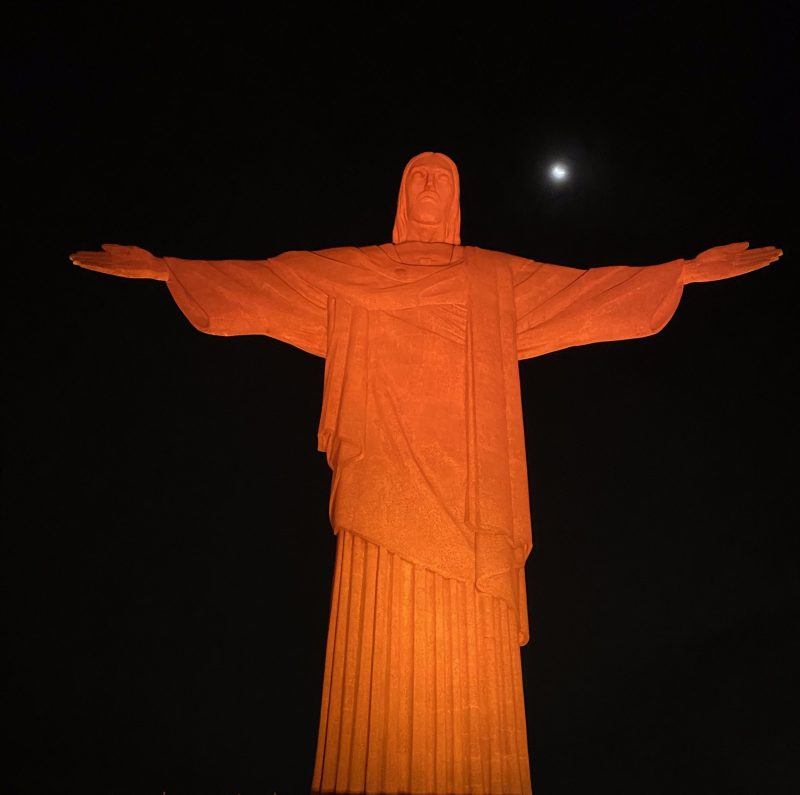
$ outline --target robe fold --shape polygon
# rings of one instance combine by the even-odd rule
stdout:
[[[198,330],[218,335],[267,334],[325,359],[325,382],[318,440],[333,471],[329,519],[338,539],[313,792],[531,793],[519,648],[530,640],[524,569],[532,544],[518,361],[575,345],[647,336],[660,330],[674,313],[682,293],[683,259],[648,267],[613,266],[583,270],[544,263],[475,247],[453,247],[455,259],[442,265],[404,264],[392,245],[290,252],[262,261],[198,261],[167,258],[169,289],[182,311]]]

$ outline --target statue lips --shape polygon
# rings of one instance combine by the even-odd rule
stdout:
[[[428,191],[421,194],[416,197],[415,202],[420,209],[424,208],[426,212],[440,213],[443,205],[442,199],[437,193]]]

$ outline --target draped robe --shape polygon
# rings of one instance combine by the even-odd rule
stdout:
[[[474,247],[453,247],[453,261],[438,266],[403,263],[393,245],[288,252],[266,260],[195,261],[166,257],[171,295],[196,329],[216,335],[265,334],[327,359],[318,442],[333,471],[330,505],[331,526],[338,537],[318,744],[312,789],[316,792],[527,793],[531,789],[518,649],[529,640],[524,566],[532,546],[518,361],[575,345],[645,336],[658,332],[675,312],[682,290],[683,259],[648,267],[613,266],[579,270]]]

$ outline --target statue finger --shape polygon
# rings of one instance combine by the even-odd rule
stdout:
[[[780,253],[772,247],[767,248],[753,249],[742,253],[737,258],[739,261],[746,262],[762,260],[767,260],[772,261],[780,257]]]
[[[781,256],[783,252],[779,249],[771,246],[751,249],[744,253],[745,256],[753,255],[763,257],[773,257],[777,258]]]
[[[96,264],[108,263],[111,259],[108,254],[103,252],[91,251],[79,251],[70,255],[70,258],[74,263],[79,264],[87,263]]]
[[[749,242],[743,241],[745,242],[738,242],[729,244],[712,249],[712,251],[718,251],[722,253],[730,253],[743,251],[747,250],[749,246]]]

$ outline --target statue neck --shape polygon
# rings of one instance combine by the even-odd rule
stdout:
[[[440,223],[432,224],[426,224],[409,219],[405,237],[407,241],[432,242],[440,242],[445,241],[446,231],[444,225]]]
[[[439,241],[430,242],[418,241],[407,241],[399,244],[386,244],[382,247],[390,257],[402,263],[412,265],[443,265],[460,260],[463,255],[463,247]]]

